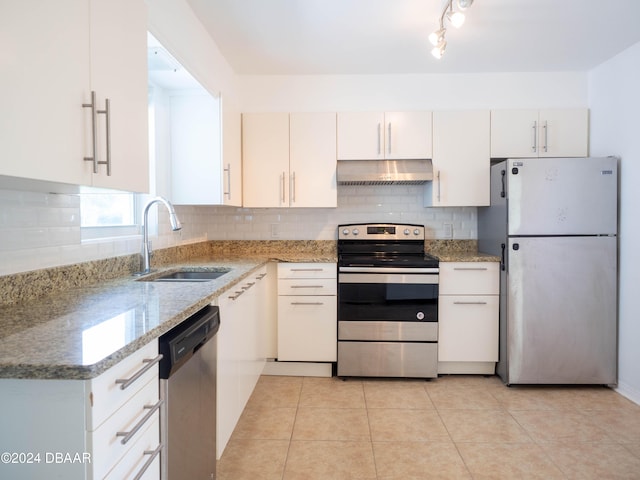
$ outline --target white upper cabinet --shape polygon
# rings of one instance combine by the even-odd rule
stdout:
[[[492,110],[491,115],[491,157],[497,158],[556,157],[580,157],[588,155],[588,109],[553,109],[551,110]]]
[[[241,171],[239,162],[222,161],[222,124],[220,99],[213,96],[204,90],[197,92],[170,93],[171,184],[171,198],[174,204],[201,205],[241,205]]]
[[[142,0],[65,0],[57,1],[37,0],[29,2],[3,2],[0,29],[3,33],[3,60],[0,64],[3,87],[0,93],[0,142],[3,151],[0,166],[0,174],[5,175],[81,185],[89,185],[135,191],[148,191],[146,39],[146,2]],[[91,104],[91,91],[96,91],[95,116],[85,104]],[[83,160],[94,155],[93,131],[95,134],[95,157],[98,162],[95,174],[93,162]],[[106,163],[109,159],[111,163],[108,174]]]
[[[476,111],[439,111],[433,113],[433,158],[434,180],[425,186],[425,206],[487,206],[490,201],[490,160],[489,151],[490,115],[488,110]]]
[[[432,117],[431,112],[340,112],[338,116],[337,132],[338,142],[337,147],[339,160],[405,159],[423,159],[432,157]]]
[[[336,171],[336,118],[335,113],[251,113],[242,115],[243,175],[243,207],[337,207]]]

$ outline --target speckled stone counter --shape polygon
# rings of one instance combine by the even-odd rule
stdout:
[[[477,240],[427,240],[425,243],[425,251],[435,256],[442,262],[500,262],[500,257],[483,253],[477,251]]]
[[[139,262],[123,257],[85,264],[26,273],[4,279],[0,288],[10,291],[4,295],[17,300],[0,305],[0,378],[75,379],[87,379],[95,377],[184,320],[209,303],[216,303],[219,296],[269,261],[296,262],[336,262],[335,250],[312,244],[289,244],[280,249],[252,248],[247,244],[217,245],[207,242],[188,247],[186,255],[180,247],[173,252],[159,251],[152,262],[153,267],[166,272],[185,266],[207,269],[229,269],[228,273],[209,282],[148,282],[132,276]],[[98,273],[111,265],[118,265],[116,273]],[[63,288],[50,284],[59,278],[67,278]],[[14,292],[27,290],[27,297],[20,297]],[[100,282],[96,283],[90,272],[95,270]]]

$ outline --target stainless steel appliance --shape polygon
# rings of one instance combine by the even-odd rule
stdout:
[[[407,377],[428,378],[437,376],[438,304],[438,260],[424,253],[424,227],[418,224],[340,224],[338,235],[338,347],[337,376],[390,377]]]
[[[164,446],[161,456],[161,476],[162,480],[197,479],[216,479],[216,342],[214,338],[219,328],[219,309],[215,306],[207,306],[159,338],[159,349],[163,356],[160,365],[160,394],[164,402],[160,425],[161,440]]]
[[[491,206],[478,209],[479,250],[502,256],[500,326],[500,357],[496,370],[506,384],[616,384],[617,378],[617,158],[553,158],[509,159],[491,166]]]

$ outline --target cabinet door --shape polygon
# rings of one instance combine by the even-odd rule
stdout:
[[[110,126],[111,176],[106,175],[106,166],[99,165],[99,174],[94,176],[93,186],[141,192],[149,192],[148,145],[147,45],[147,17],[146,2],[142,0],[90,0],[91,89],[97,93],[98,108],[103,109],[106,97],[110,100]],[[99,115],[97,155],[101,160],[107,157],[105,115]],[[86,162],[85,169],[92,170],[91,162]]]
[[[205,92],[195,94],[178,94],[170,96],[171,150],[171,198],[174,204],[203,205],[215,205],[223,203],[223,178],[221,166],[220,109],[219,100]]]
[[[519,158],[534,157],[538,156],[539,145],[539,131],[538,110],[493,110],[491,113],[491,158]]]
[[[380,159],[384,158],[384,113],[376,112],[341,112],[337,114],[337,156],[338,160],[363,160]]]
[[[278,296],[278,361],[307,361],[332,362],[337,360],[337,322],[336,318],[337,304],[335,296]]]
[[[433,112],[433,157],[434,179],[429,187],[424,190],[429,197],[426,202],[432,206],[487,206],[490,201],[490,149],[489,140],[490,120],[489,111],[449,111]]]
[[[2,153],[0,160],[0,174],[12,176],[76,184],[91,184],[91,175],[85,168],[83,157],[89,154],[83,143],[83,131],[89,127],[84,124],[82,104],[89,99],[90,72],[89,31],[89,3],[85,0],[33,0],[28,2],[20,1],[2,1],[0,20],[1,43],[0,77],[3,83],[0,92],[0,142]]]
[[[468,296],[440,295],[439,300],[439,320],[438,361],[443,362],[496,362],[498,358],[498,317],[499,295],[479,296]]]
[[[336,113],[290,113],[290,160],[289,167],[290,207],[337,207],[336,160]]]
[[[242,126],[241,113],[232,102],[221,96],[222,122],[222,165],[223,177],[222,181],[223,189],[223,204],[233,206],[242,206],[242,155],[241,148]]]
[[[243,207],[283,207],[289,205],[288,177],[289,169],[289,113],[252,113],[242,115],[243,174]]]
[[[390,159],[419,159],[432,158],[432,116],[431,112],[385,112],[385,158]]]
[[[583,157],[588,155],[588,109],[563,109],[561,110],[541,110],[539,116],[539,157]]]

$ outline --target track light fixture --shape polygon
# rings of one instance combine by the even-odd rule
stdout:
[[[464,10],[468,9],[472,4],[474,0],[447,0],[444,5],[439,21],[439,28],[429,35],[429,41],[435,47],[430,51],[435,58],[440,59],[444,53],[447,43],[445,39],[446,30],[445,23],[445,17],[451,25],[456,28],[460,28],[465,20]],[[456,7],[454,11],[454,2]]]

